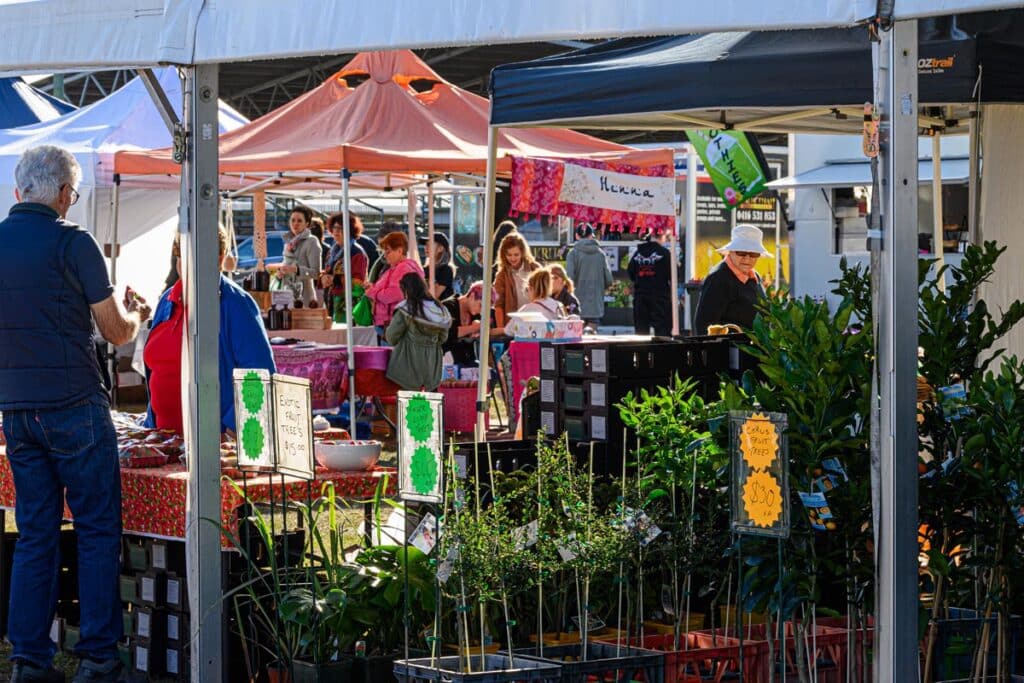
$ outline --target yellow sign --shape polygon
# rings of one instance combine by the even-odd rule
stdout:
[[[783,510],[781,489],[775,477],[767,471],[756,471],[750,473],[743,487],[743,502],[748,516],[754,524],[766,528],[771,526],[780,520]]]
[[[774,424],[764,415],[755,413],[743,423],[740,435],[740,448],[745,461],[752,470],[762,470],[770,467],[778,455],[779,447],[777,432]]]

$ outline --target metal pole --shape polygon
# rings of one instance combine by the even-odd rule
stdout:
[[[871,283],[878,291],[879,312],[876,338],[880,380],[879,460],[880,464],[880,521],[876,556],[877,568],[875,680],[881,683],[900,683],[919,680],[917,629],[918,600],[917,533],[918,521],[916,396],[917,326],[905,323],[917,319],[917,137],[918,133],[917,24],[913,20],[896,22],[891,29],[882,30],[876,97],[882,116],[880,163],[883,224],[880,266]]]
[[[489,127],[484,202],[484,218],[481,232],[483,256],[483,299],[481,313],[481,331],[479,356],[480,368],[478,383],[476,408],[477,412],[476,437],[477,443],[483,442],[486,435],[485,416],[488,409],[487,398],[487,390],[489,382],[490,337],[492,302],[492,278],[491,273],[493,257],[492,248],[495,211],[495,194],[498,128]]]
[[[774,284],[777,289],[780,285],[781,265],[781,197],[777,194],[774,199],[775,223],[775,261]]]
[[[980,174],[982,115],[982,106],[976,106],[975,117],[969,121],[969,136],[970,140],[969,159],[969,239],[971,244],[982,244],[983,236],[980,223],[980,199],[981,181]]]
[[[435,229],[434,220],[434,185],[431,181],[427,186],[428,220],[428,230],[427,255],[429,259],[429,285],[428,290],[432,295],[434,291],[436,272],[436,260],[433,256],[433,242]]]
[[[351,173],[348,169],[342,169],[342,178],[343,250],[343,257],[345,261],[344,281],[345,295],[346,343],[349,389],[348,393],[349,403],[349,424],[351,438],[357,439],[356,408],[355,360],[354,349],[354,332],[352,310],[354,304],[352,300],[351,241],[350,233],[349,184]]]
[[[938,260],[935,265],[936,273],[944,266],[944,231],[942,185],[941,142],[941,133],[935,132],[932,138],[932,162],[933,166],[932,189],[933,247],[933,257]],[[938,279],[937,284],[941,290],[945,291],[945,277]]]
[[[182,176],[188,199],[187,239],[183,240],[183,253],[187,323],[185,349],[188,377],[185,433],[189,467],[186,534],[188,557],[189,602],[191,614],[191,680],[217,683],[222,680],[223,643],[221,553],[221,534],[217,526],[208,520],[221,520],[219,448],[221,433],[218,343],[220,320],[219,287],[221,278],[218,260],[218,66],[212,63],[187,69],[185,110],[189,144]]]
[[[112,210],[111,265],[111,284],[117,286],[117,263],[119,252],[118,224],[119,204],[119,194],[121,178],[119,174],[114,174],[113,178],[114,182],[112,204]]]
[[[407,190],[407,198],[408,204],[407,208],[409,249],[407,255],[410,258],[414,259],[416,263],[421,264],[416,238],[416,215],[417,211],[416,202],[417,200],[415,191],[411,188]]]
[[[678,233],[681,226],[681,218],[677,212],[674,229],[670,232],[670,252],[671,274],[670,279],[672,310],[672,335],[680,335],[678,277],[678,268],[679,264],[678,253]]]
[[[696,278],[697,248],[697,180],[698,156],[694,147],[691,143],[687,148],[686,205],[685,254],[686,259],[685,278],[688,283]],[[691,294],[687,293],[684,313],[685,325],[687,329],[693,330],[693,322],[690,317],[692,308],[689,298]]]

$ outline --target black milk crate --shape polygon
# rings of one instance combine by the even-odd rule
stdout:
[[[659,386],[669,386],[669,379],[634,379],[604,377],[580,380],[562,379],[559,384],[558,404],[564,412],[578,412],[591,409],[604,410],[617,410],[616,406],[631,390],[637,397],[644,388],[650,392],[655,392]]]
[[[186,612],[189,610],[189,605],[187,591],[187,581],[185,575],[170,572],[167,574],[166,597],[165,603],[168,609]]]
[[[560,683],[586,683],[594,681],[643,681],[647,683],[665,683],[664,654],[656,651],[596,642],[588,642],[585,662],[582,643],[543,647],[543,657],[537,647],[513,649],[514,656],[537,661],[561,665]]]
[[[583,345],[577,348],[564,347],[561,354],[562,377],[615,377],[635,379],[640,378],[669,378],[673,373],[681,371],[685,355],[681,353],[681,343],[671,340],[624,343],[610,342]]]
[[[171,541],[152,539],[147,539],[146,543],[149,556],[149,568],[157,569],[184,575],[186,571],[185,544],[180,541]]]
[[[180,681],[187,681],[189,677],[189,664],[188,657],[183,645],[168,645],[165,651],[165,665],[164,667],[165,675],[173,680]]]
[[[190,628],[189,615],[185,613],[170,611],[167,614],[167,639],[169,644],[177,644],[182,645],[190,641]]]
[[[559,389],[561,381],[557,376],[549,376],[551,377],[541,376],[539,384],[539,402],[542,409],[555,406],[559,401]]]
[[[137,594],[138,600],[138,604],[145,605],[152,607],[162,607],[166,604],[167,588],[167,573],[161,570],[155,570],[151,569],[137,576],[138,583]]]
[[[163,675],[166,671],[166,642],[161,644],[145,639],[134,639],[131,646],[132,658],[132,671],[149,675],[150,677]]]
[[[167,642],[167,612],[161,609],[148,607],[140,607],[134,611],[133,638],[143,640],[149,640],[153,646],[166,648]]]
[[[462,658],[458,656],[439,657],[435,660],[427,658],[394,661],[394,672],[396,679],[405,683],[429,683],[437,681],[448,683],[521,683],[529,682],[558,683],[563,680],[561,666],[553,663],[513,656],[511,666],[507,655],[502,656],[490,654],[482,656],[474,656],[469,659],[473,673],[461,673]]]
[[[544,438],[557,438],[562,434],[561,415],[557,403],[545,405],[543,403],[540,408],[540,431]]]
[[[569,442],[590,441],[606,441],[621,447],[624,426],[618,408],[588,408],[578,413],[563,412],[560,417],[561,428],[568,436]]]

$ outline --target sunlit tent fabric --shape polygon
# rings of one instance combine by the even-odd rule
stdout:
[[[665,38],[616,40],[569,54],[496,67],[491,74],[492,124],[548,123],[582,128],[733,128],[763,132],[860,132],[862,103],[873,100],[873,77],[870,35],[865,27],[759,32],[735,32]],[[1024,101],[1024,74],[1017,66],[1024,47],[1024,12],[1017,10],[919,20],[920,102],[935,105]],[[948,119],[968,120],[962,106],[936,120],[945,127]]]
[[[53,97],[35,88],[19,77],[0,78],[0,129],[17,127],[54,119],[75,109],[73,105]]]
[[[239,129],[220,137],[220,173],[249,173],[279,171],[312,171],[335,172],[345,168],[355,172],[429,173],[456,172],[481,173],[485,172],[489,101],[448,83],[410,51],[361,53],[317,88]],[[637,165],[672,162],[666,150],[640,151],[569,130],[525,130],[503,132],[499,137],[499,171],[511,171],[509,155],[550,157],[627,158]],[[150,152],[120,152],[115,161],[116,171],[125,175],[174,173],[177,168],[169,148]]]

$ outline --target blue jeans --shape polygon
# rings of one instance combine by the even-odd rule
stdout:
[[[116,642],[122,637],[122,619],[118,585],[121,529],[121,490],[116,435],[105,398],[99,397],[63,409],[3,411],[3,427],[16,490],[16,520],[20,535],[15,547],[11,585],[8,637],[13,646],[11,657],[48,667],[57,649],[49,637],[57,603],[60,560],[59,543],[65,497],[73,516],[78,548],[79,595],[81,618],[81,638],[75,653],[100,661],[118,657]]]

